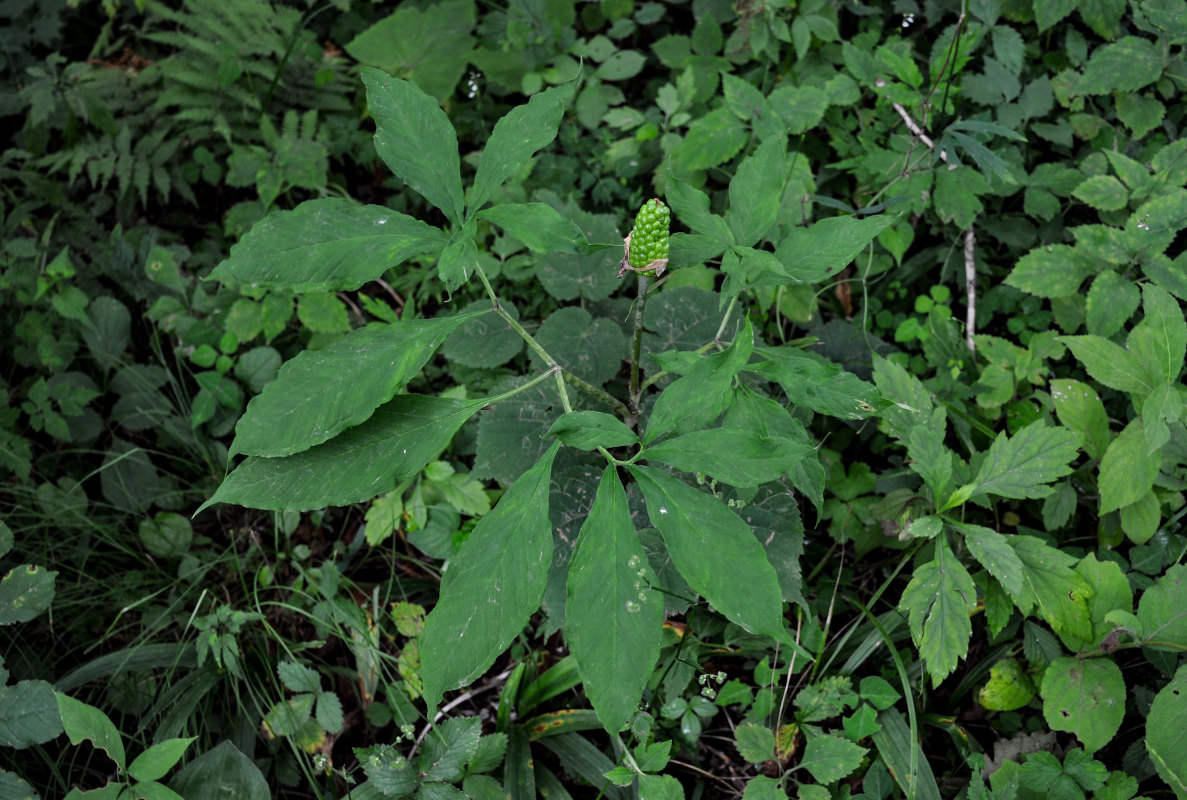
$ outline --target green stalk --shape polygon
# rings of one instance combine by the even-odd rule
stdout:
[[[646,298],[648,281],[646,276],[640,274],[637,279],[637,297],[636,301],[630,370],[629,397],[630,416],[637,416],[642,388],[640,384],[641,341],[644,323],[644,310]]]

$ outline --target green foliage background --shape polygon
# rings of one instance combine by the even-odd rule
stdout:
[[[271,0],[76,3],[0,1],[0,227],[0,367],[0,797],[313,797],[959,797],[1187,797],[1186,393],[1187,139],[1183,137],[1187,4],[1180,0],[845,2],[829,0],[550,0],[285,3]],[[637,210],[653,196],[672,208],[667,270],[653,280],[618,271]]]

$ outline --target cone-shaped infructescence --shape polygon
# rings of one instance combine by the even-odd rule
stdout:
[[[669,255],[669,236],[670,210],[660,199],[651,199],[643,205],[636,216],[635,225],[626,243],[626,254],[620,274],[627,269],[649,276],[655,276],[662,273],[666,268]]]

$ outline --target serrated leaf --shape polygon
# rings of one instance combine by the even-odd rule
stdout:
[[[736,244],[747,247],[754,245],[774,226],[778,218],[783,190],[785,140],[780,137],[767,140],[740,163],[729,186],[730,206],[724,218],[734,235]]]
[[[1174,564],[1140,598],[1137,616],[1141,624],[1147,647],[1158,650],[1178,651],[1187,646],[1187,565]]]
[[[663,612],[663,597],[651,587],[658,585],[639,540],[627,504],[627,497],[614,468],[608,466],[599,483],[596,498],[577,540],[568,571],[565,638],[575,656],[585,688],[602,725],[613,735],[624,727],[636,711],[646,684],[658,660]]]
[[[1073,191],[1073,196],[1081,200],[1091,207],[1099,211],[1115,211],[1126,207],[1128,203],[1128,192],[1122,183],[1116,178],[1110,175],[1097,175],[1088,178]]]
[[[1155,378],[1130,352],[1109,340],[1099,336],[1081,335],[1077,336],[1062,336],[1057,339],[1068,346],[1085,367],[1091,377],[1109,387],[1121,391],[1144,395],[1149,394],[1157,385]]]
[[[1150,457],[1142,420],[1136,419],[1131,421],[1109,445],[1101,460],[1098,484],[1100,491],[1100,513],[1104,514],[1136,502],[1151,489],[1158,474],[1161,458]]]
[[[324,691],[317,694],[315,717],[318,724],[329,733],[334,734],[341,733],[344,725],[344,715],[341,701],[333,691]]]
[[[1112,741],[1119,728],[1125,713],[1126,691],[1120,668],[1110,658],[1060,658],[1050,664],[1044,674],[1041,689],[1044,717],[1050,729],[1074,732],[1090,754]]]
[[[0,745],[17,749],[24,749],[37,744],[43,744],[57,737],[63,730],[58,704],[52,686],[44,680],[23,680],[7,686],[0,685]],[[0,673],[8,674],[0,666]]]
[[[975,488],[971,497],[991,494],[1015,499],[1042,498],[1051,493],[1050,482],[1071,473],[1070,463],[1078,456],[1079,436],[1065,429],[1045,426],[1040,420],[1019,431],[1011,437],[1001,433],[992,443],[972,484]]]
[[[448,359],[470,367],[489,369],[506,363],[520,353],[524,346],[524,340],[500,315],[476,313],[492,308],[489,300],[479,300],[465,306],[460,313],[466,318],[461,325],[451,332],[442,345],[442,352]],[[501,308],[518,321],[518,311],[514,304],[501,302]]]
[[[1009,285],[1039,297],[1050,298],[1066,297],[1076,294],[1083,282],[1092,272],[1074,248],[1068,245],[1057,244],[1041,246],[1032,250],[1020,259],[1005,281]]]
[[[320,691],[321,685],[320,677],[316,671],[306,665],[291,661],[281,661],[277,667],[277,674],[283,684],[289,691],[297,693],[315,693]]]
[[[809,408],[819,413],[844,419],[863,419],[888,405],[872,385],[821,357],[793,347],[759,348],[755,351],[758,356],[768,360],[751,365],[747,369],[779,384],[793,404]]]
[[[764,762],[775,757],[775,737],[772,730],[763,725],[752,723],[743,723],[735,728],[735,743],[739,754],[747,761],[753,764]]]
[[[1162,55],[1151,41],[1137,37],[1129,36],[1107,45],[1103,45],[1094,50],[1085,68],[1084,74],[1077,87],[1078,93],[1088,95],[1105,94],[1118,91],[1135,91],[1159,79],[1163,68]]]
[[[886,214],[861,218],[838,216],[820,220],[806,228],[796,228],[776,248],[775,255],[792,281],[807,284],[819,283],[835,275],[851,263],[885,229],[895,220]]]
[[[251,228],[231,249],[228,257],[211,272],[210,279],[236,282],[248,286],[304,292],[353,290],[382,276],[384,272],[413,256],[442,250],[448,239],[441,230],[411,217],[380,206],[361,206],[338,198],[323,198],[304,202],[293,210],[273,212]]]
[[[483,406],[483,400],[465,402],[446,398],[402,394],[380,408],[367,421],[348,430],[329,441],[299,453],[281,458],[249,457],[226,478],[215,493],[198,511],[219,502],[277,510],[310,510],[367,501],[415,475],[444,449],[460,426]]]
[[[718,108],[692,122],[683,140],[673,152],[672,159],[682,172],[690,172],[716,166],[734,157],[746,143],[747,135],[745,127],[727,108]]]
[[[697,234],[701,234],[723,245],[734,244],[733,233],[723,218],[710,211],[708,195],[673,176],[669,175],[666,184],[665,198],[675,217]]]
[[[438,726],[425,740],[425,744],[420,760],[420,770],[425,781],[455,782],[461,779],[466,764],[477,752],[481,735],[481,720],[477,717],[450,719]]]
[[[832,735],[819,735],[808,740],[799,768],[806,769],[819,783],[828,784],[840,780],[856,770],[868,751],[864,748],[846,739]]]
[[[976,589],[970,576],[951,551],[945,538],[942,534],[937,540],[934,559],[918,567],[903,594],[899,605],[906,609],[913,638],[918,648],[935,687],[955,669],[959,660],[967,653],[971,630],[969,614],[976,606]]]
[[[1007,539],[1023,564],[1021,592],[1010,596],[1023,614],[1028,614],[1037,607],[1040,614],[1058,635],[1066,634],[1077,641],[1090,639],[1092,635],[1092,623],[1086,600],[1093,592],[1083,578],[1074,571],[1076,558],[1031,536],[1015,535]]]
[[[970,552],[1009,593],[1017,595],[1022,589],[1023,564],[1009,544],[1007,537],[989,528],[975,525],[962,525],[959,529]]]
[[[170,784],[173,789],[190,800],[215,800],[221,797],[234,797],[243,800],[270,800],[273,796],[263,775],[255,764],[229,741],[223,742],[189,762],[173,779]]]
[[[468,196],[468,217],[483,206],[503,183],[524,168],[534,154],[554,140],[564,113],[564,104],[572,95],[576,84],[565,84],[536,94],[525,104],[512,109],[497,122],[484,148],[475,177]]]
[[[626,350],[626,343],[621,329],[616,322],[607,318],[594,319],[587,310],[571,305],[553,312],[543,323],[535,335],[537,343],[547,351],[561,367],[590,383],[600,386],[614,377],[620,370]],[[532,352],[532,364],[541,370],[545,367],[538,355]]]
[[[1144,319],[1131,331],[1127,344],[1130,353],[1162,382],[1174,382],[1182,370],[1187,349],[1187,322],[1178,301],[1162,288],[1148,283],[1142,287]]]
[[[457,138],[452,123],[436,101],[413,83],[393,77],[374,68],[364,68],[360,74],[367,90],[368,106],[376,122],[375,146],[377,152],[394,174],[444,213],[450,221],[459,226],[463,219],[463,196]]]
[[[440,0],[423,8],[402,3],[388,16],[369,26],[343,47],[350,56],[364,65],[375,67],[411,80],[443,104],[448,100],[465,69],[468,56],[473,53],[474,38],[471,34],[476,20],[476,10],[473,0]]]
[[[391,400],[419,372],[450,333],[468,321],[480,317],[482,311],[451,317],[393,323],[375,323],[353,331],[320,350],[305,350],[283,365],[275,380],[266,385],[263,392],[252,399],[236,427],[236,437],[230,452],[272,457],[290,455],[322,443],[369,418],[379,406]],[[343,374],[350,374],[350,382],[340,381]]]
[[[443,577],[440,600],[428,617],[419,641],[426,702],[434,708],[445,690],[459,688],[483,673],[523,629],[532,613],[538,609],[546,586],[552,554],[552,534],[548,514],[548,491],[552,464],[560,445],[555,443],[536,464],[515,481],[492,511],[482,517]]]
[[[1146,722],[1145,747],[1159,774],[1173,790],[1180,800],[1187,798],[1187,667],[1181,667],[1170,682],[1161,689],[1152,702]]]
[[[634,466],[630,468],[646,499],[649,519],[662,534],[673,562],[692,588],[704,597],[723,615],[749,631],[768,635],[784,643],[793,644],[784,626],[782,615],[782,595],[775,572],[748,526],[719,500],[653,468]]]

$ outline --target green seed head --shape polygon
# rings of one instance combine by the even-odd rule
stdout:
[[[670,210],[659,198],[646,201],[637,214],[629,248],[629,264],[633,270],[653,276],[656,270],[646,268],[654,261],[669,258],[669,236]]]

